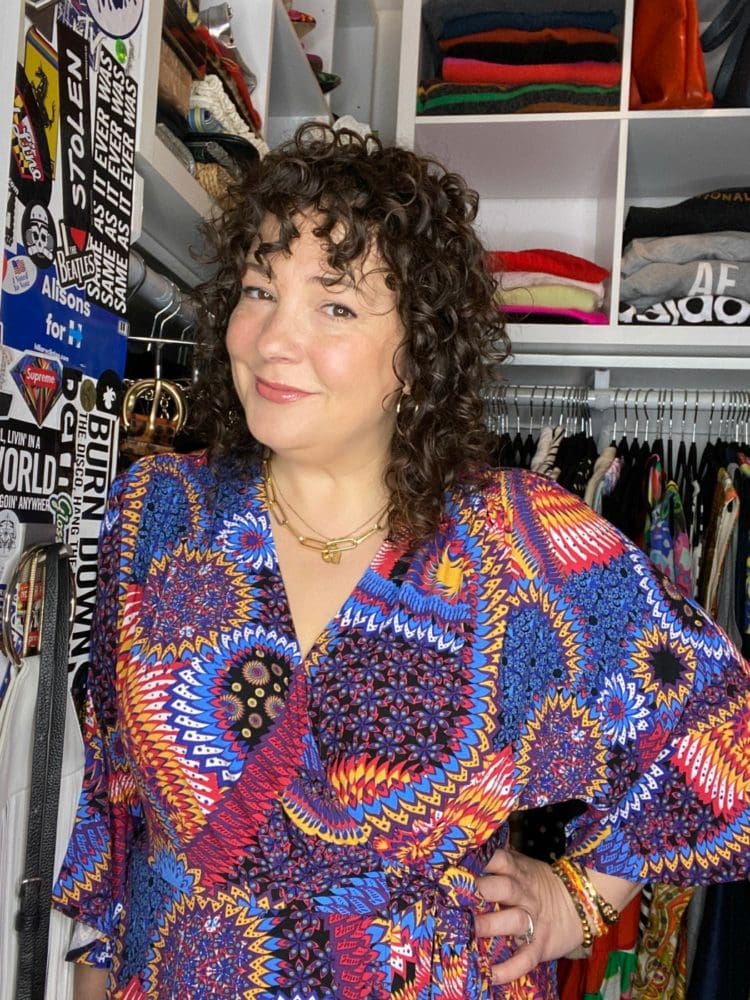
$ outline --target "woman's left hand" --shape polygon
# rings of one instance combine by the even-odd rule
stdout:
[[[549,864],[536,860],[512,850],[496,850],[485,869],[485,874],[477,880],[479,892],[488,903],[499,903],[502,907],[496,912],[480,913],[475,916],[476,935],[481,938],[503,936],[516,937],[518,946],[511,958],[492,967],[492,982],[496,985],[508,983],[521,977],[540,963],[556,959],[573,952],[583,941],[582,928],[573,903],[561,880],[554,873]]]

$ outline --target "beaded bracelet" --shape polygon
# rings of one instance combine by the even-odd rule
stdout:
[[[580,920],[584,938],[583,947],[588,949],[594,937],[600,936],[619,919],[620,913],[601,896],[583,867],[578,863],[564,857],[556,860],[551,866],[556,875],[561,879],[573,902]]]
[[[599,893],[583,866],[579,863],[566,858],[557,859],[562,866],[576,871],[587,896],[607,925],[614,925],[620,919],[620,912]]]
[[[577,888],[570,872],[556,861],[551,865],[552,869],[563,884],[573,903],[579,918],[583,935],[582,948],[587,951],[592,947],[594,937],[584,901],[585,894]]]

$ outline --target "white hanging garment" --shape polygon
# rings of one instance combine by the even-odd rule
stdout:
[[[0,1000],[14,1000],[17,963],[17,936],[14,925],[18,904],[18,892],[24,869],[31,775],[33,737],[40,656],[28,656],[19,667],[10,664],[11,678],[0,708],[0,887]],[[68,691],[63,760],[57,826],[55,872],[59,872],[73,824],[83,776],[84,754],[82,739],[71,696]],[[64,958],[69,946],[72,922],[54,909],[50,919],[46,995],[46,1000],[68,1000],[72,999],[73,968]]]

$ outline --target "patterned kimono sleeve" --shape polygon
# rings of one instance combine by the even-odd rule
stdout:
[[[98,934],[98,939],[90,946],[70,955],[78,961],[103,967],[109,966],[114,927],[124,890],[126,861],[134,833],[139,824],[139,811],[133,780],[122,750],[115,695],[115,677],[118,641],[122,622],[124,596],[129,582],[123,567],[122,549],[123,521],[127,516],[126,480],[117,480],[111,492],[99,542],[98,587],[94,617],[84,725],[85,763],[83,786],[74,827],[53,897],[53,905]],[[89,941],[92,934],[87,930],[76,938]]]
[[[568,852],[592,868],[633,881],[663,881],[681,884],[745,879],[750,871],[750,668],[724,634],[694,602],[685,599],[636,548],[582,502],[553,483],[531,477],[516,477],[507,488],[506,509],[512,511],[511,548],[516,572],[503,647],[502,700],[515,722],[507,736],[514,741],[522,809],[569,799],[581,799],[587,807],[569,830]]]

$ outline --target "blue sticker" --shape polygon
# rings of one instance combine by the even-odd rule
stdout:
[[[31,351],[59,358],[65,366],[78,370],[95,379],[105,370],[123,371],[127,347],[127,322],[88,299],[86,295],[72,286],[65,287],[58,280],[55,265],[46,270],[39,270],[33,285],[25,294],[4,296],[1,303],[6,345],[24,351]]]

